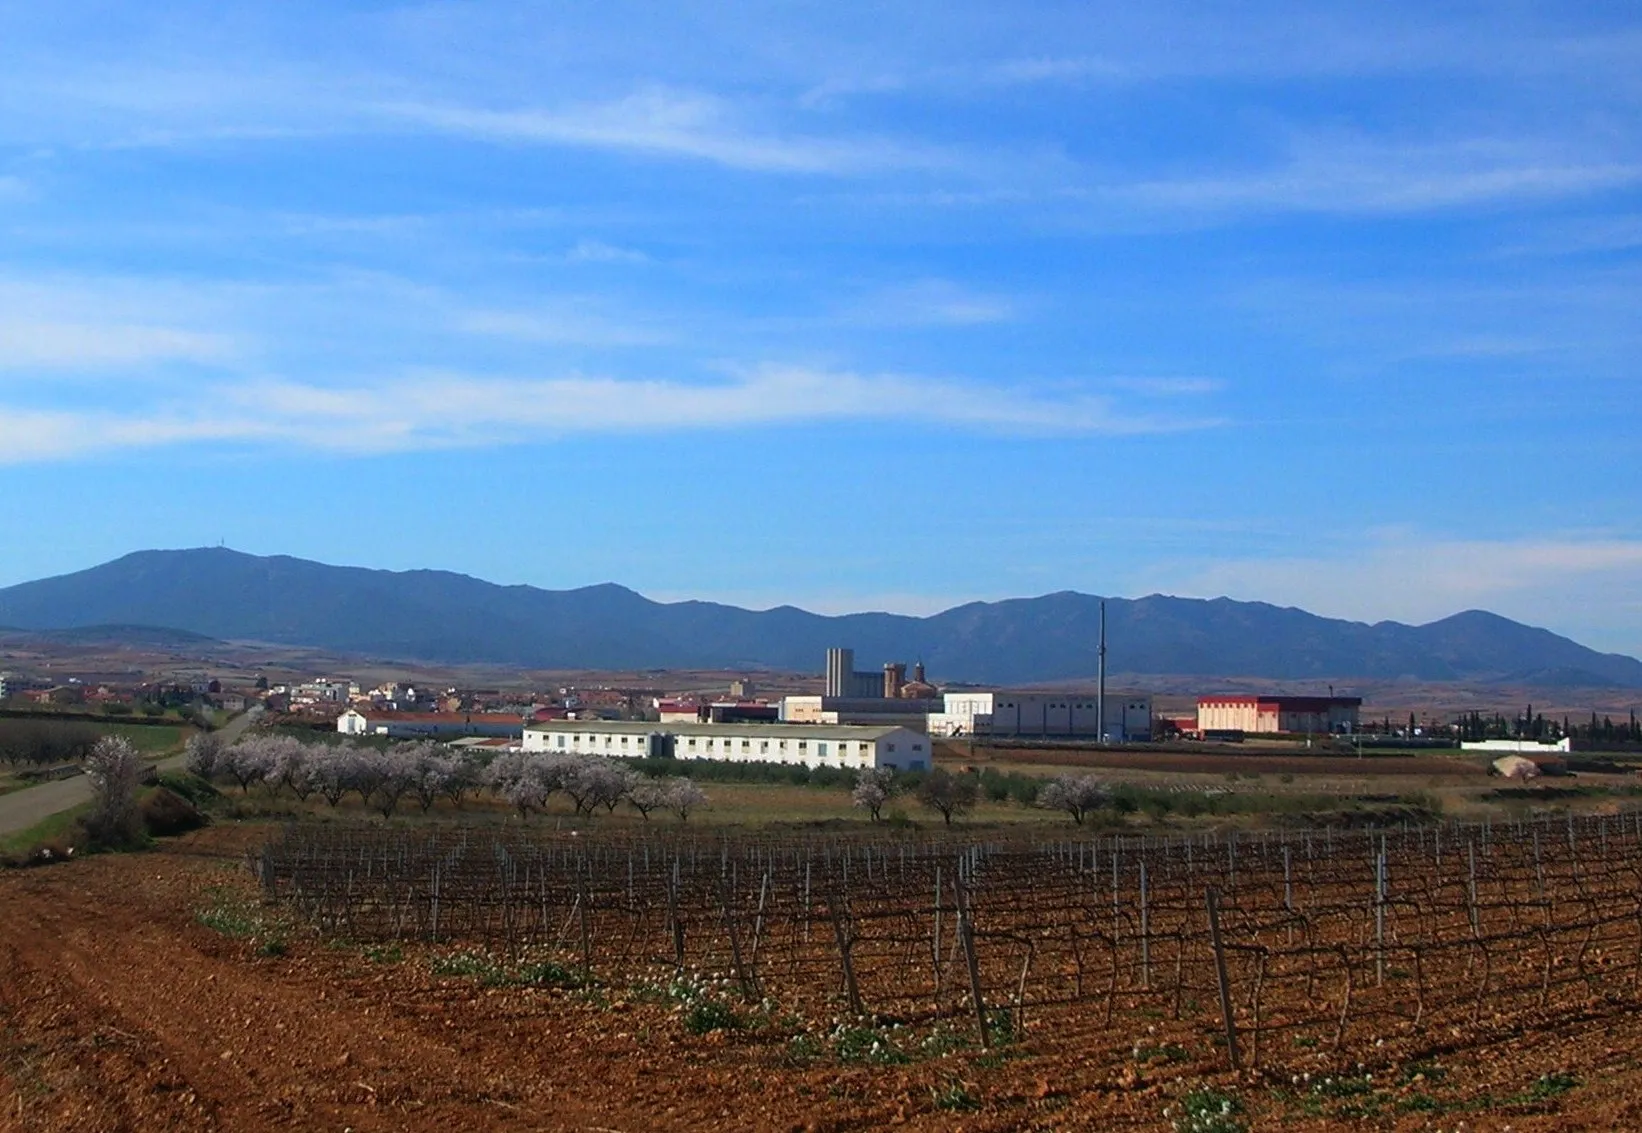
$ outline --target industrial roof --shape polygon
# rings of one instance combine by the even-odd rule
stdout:
[[[525,730],[552,733],[594,732],[640,734],[669,734],[685,736],[731,736],[871,741],[897,731],[913,731],[898,725],[848,725],[757,723],[663,723],[643,721],[587,721],[545,721],[530,725]]]

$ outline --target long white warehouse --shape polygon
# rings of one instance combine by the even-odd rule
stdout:
[[[1095,696],[1064,693],[1039,693],[1002,690],[998,691],[947,692],[944,696],[945,711],[929,715],[929,733],[940,736],[1073,737],[1096,737],[1098,708]],[[1148,694],[1108,694],[1104,702],[1103,721],[1107,741],[1120,742],[1151,739],[1152,703]]]
[[[930,737],[905,727],[784,724],[708,724],[593,721],[544,721],[523,729],[524,751],[628,757],[669,756],[676,758],[800,764],[808,767],[881,768],[927,771],[932,766]]]

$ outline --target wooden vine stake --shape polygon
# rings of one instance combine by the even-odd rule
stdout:
[[[1220,926],[1218,893],[1212,886],[1206,889],[1206,902],[1210,928],[1211,942],[1215,958],[1219,998],[1226,1034],[1228,1053],[1232,1070],[1241,1070],[1241,1064],[1231,998],[1228,974]]]
[[[841,967],[850,1009],[853,1015],[860,1016],[865,1014],[861,999],[851,956],[852,934],[846,927],[842,907],[842,898],[835,894],[828,901],[837,945],[839,950]]]
[[[969,893],[961,869],[955,882],[955,892],[958,909],[958,934],[964,953],[969,977],[972,999],[977,1022],[979,1042],[983,1050],[989,1048],[990,1041],[974,936]]]

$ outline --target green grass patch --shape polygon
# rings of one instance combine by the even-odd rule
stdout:
[[[980,1098],[962,1082],[956,1079],[951,1079],[938,1086],[930,1086],[932,1104],[938,1109],[951,1112],[964,1112],[980,1108]]]
[[[166,788],[199,808],[204,809],[213,801],[222,797],[222,793],[212,783],[201,777],[185,771],[177,770],[162,773],[158,778],[158,785]]]
[[[78,820],[90,811],[91,804],[87,803],[46,817],[32,826],[0,837],[0,860],[22,858],[40,846],[56,843],[64,843],[75,846],[77,853],[82,852],[78,847],[79,838]]]
[[[1580,1079],[1570,1072],[1555,1071],[1541,1076],[1525,1091],[1524,1096],[1527,1100],[1535,1102],[1547,1100],[1559,1097],[1580,1085]]]
[[[1230,1094],[1210,1087],[1201,1087],[1186,1094],[1178,1103],[1179,1114],[1174,1114],[1172,1106],[1165,1114],[1171,1117],[1173,1133],[1246,1133],[1248,1126],[1242,1119],[1243,1107],[1237,1098]]]
[[[248,939],[257,937],[270,927],[261,909],[238,893],[219,887],[206,891],[207,903],[196,910],[195,918],[198,923],[224,936],[234,939]]]
[[[742,1024],[740,1018],[729,1005],[720,1000],[701,1000],[688,1007],[683,1015],[683,1025],[688,1032],[695,1035],[702,1035],[714,1031],[739,1029]]]
[[[126,738],[138,752],[146,756],[157,757],[182,752],[188,738],[196,731],[192,726],[176,724],[147,724],[131,722],[119,722],[94,725],[100,733]]]

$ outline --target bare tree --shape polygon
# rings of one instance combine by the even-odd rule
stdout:
[[[208,781],[214,777],[224,748],[223,742],[220,736],[210,732],[198,732],[190,737],[186,745],[184,765],[188,772]]]
[[[652,811],[669,806],[668,798],[669,785],[655,778],[644,776],[636,776],[629,786],[626,795],[626,800],[647,822]]]
[[[424,814],[428,813],[440,795],[446,792],[452,779],[460,775],[462,762],[460,757],[447,751],[441,751],[438,745],[427,741],[417,745],[414,768],[414,777],[411,789]]]
[[[1036,802],[1039,807],[1066,811],[1077,824],[1081,825],[1089,812],[1106,804],[1109,798],[1109,794],[1102,780],[1093,775],[1066,773],[1044,785],[1038,794]]]
[[[310,777],[311,747],[294,738],[286,736],[277,736],[268,738],[268,769],[266,781],[274,784],[276,788],[289,788],[303,802],[316,788]]]
[[[513,752],[499,757],[489,766],[486,777],[487,783],[498,796],[517,808],[522,819],[528,816],[531,810],[543,810],[552,794],[565,786],[570,769],[566,760],[554,755],[541,755]]]
[[[578,759],[569,766],[563,778],[563,788],[571,798],[577,813],[592,813],[596,806],[605,805],[612,810],[620,801],[626,789],[626,780],[621,769],[607,759],[595,756]]]
[[[459,808],[468,792],[475,790],[482,784],[482,766],[470,755],[456,755],[442,783],[440,790],[451,801],[454,806]]]
[[[218,769],[233,778],[242,787],[242,793],[248,794],[250,785],[265,778],[272,766],[271,755],[266,740],[260,736],[244,739],[222,752],[217,762]]]
[[[415,742],[405,742],[369,754],[367,758],[372,767],[374,788],[370,797],[375,800],[374,806],[386,818],[391,816],[403,795],[412,790],[416,782],[422,745]]]
[[[882,807],[892,798],[893,788],[892,773],[886,769],[867,768],[860,771],[852,793],[852,801],[854,806],[868,810],[874,823],[880,820]]]
[[[946,825],[951,825],[954,816],[960,816],[972,809],[978,799],[978,787],[975,778],[969,775],[955,776],[940,768],[936,768],[928,774],[918,788],[917,797],[922,804],[940,813]]]
[[[105,736],[97,741],[86,758],[85,771],[93,790],[92,811],[83,822],[92,841],[106,846],[121,847],[135,844],[141,838],[141,822],[136,803],[136,793],[142,769],[141,759],[132,744],[121,736]]]
[[[687,821],[691,811],[708,804],[708,796],[688,778],[681,777],[674,780],[667,789],[667,807],[679,816],[681,821]]]
[[[338,806],[342,798],[353,786],[353,769],[358,752],[351,744],[344,743],[336,745],[321,745],[310,753],[307,780],[326,800],[332,807]]]

